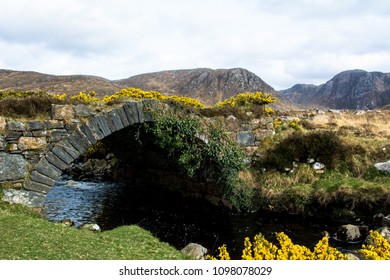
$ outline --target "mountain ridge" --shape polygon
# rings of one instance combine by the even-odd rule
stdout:
[[[331,79],[325,83],[317,86],[304,84],[297,84],[288,89],[279,91],[280,94],[288,99],[292,102],[304,106],[320,106],[335,109],[369,109],[380,108],[390,104],[390,73],[385,73],[377,71],[370,72],[359,69],[343,71],[337,74]]]

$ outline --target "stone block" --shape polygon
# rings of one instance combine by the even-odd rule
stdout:
[[[126,102],[128,103],[123,104],[123,108],[126,114],[127,118],[128,122],[129,120],[129,125],[131,125],[137,122],[138,122],[138,114],[137,116],[133,116],[133,110],[131,108],[131,102]]]
[[[46,124],[45,122],[37,121],[31,121],[27,123],[27,129],[28,131],[45,130],[46,128]]]
[[[47,129],[51,130],[52,129],[64,129],[65,127],[65,123],[63,121],[59,120],[48,120],[50,121],[46,121],[46,123]]]
[[[112,132],[105,117],[101,115],[99,115],[95,117],[95,119],[98,125],[100,130],[103,134],[105,136],[107,136],[111,134]]]
[[[48,160],[44,158],[40,160],[35,169],[37,171],[42,174],[55,180],[62,174],[62,171],[56,167],[52,164],[47,161]]]
[[[237,133],[237,138],[238,144],[239,144],[243,146],[254,146],[255,138],[255,136],[253,132],[251,131],[241,131]]]
[[[95,136],[96,139],[99,140],[103,139],[105,136],[102,131],[101,131],[97,122],[95,118],[89,118],[87,124],[89,128],[90,128],[92,132]]]
[[[84,146],[76,137],[72,135],[67,138],[68,142],[81,154],[85,153],[88,147],[89,146]]]
[[[25,183],[25,189],[28,190],[44,194],[48,193],[51,189],[51,186],[46,185],[30,180]]]
[[[36,131],[33,131],[32,134],[34,137],[46,137],[48,135],[48,131],[46,130],[40,130]]]
[[[87,138],[92,145],[96,143],[98,139],[98,137],[94,135],[94,134],[91,129],[87,124],[82,124],[79,129]]]
[[[67,136],[69,132],[65,129],[54,129],[49,132],[50,136],[50,141],[53,142],[58,142],[62,140],[65,136]]]
[[[46,138],[44,137],[20,137],[18,141],[18,148],[21,150],[42,150],[46,148],[47,146]]]
[[[18,180],[23,179],[27,176],[28,172],[28,164],[24,157],[22,155],[14,154],[9,154],[4,152],[0,152],[0,182],[3,181],[14,181]]]
[[[123,107],[120,107],[116,109],[116,111],[120,117],[121,119],[121,121],[124,127],[128,127],[130,124]]]
[[[129,102],[125,104],[127,105],[126,106],[125,109],[127,106],[127,110],[128,109],[131,116],[134,121],[134,123],[140,123],[138,113],[137,106],[137,102]]]
[[[22,122],[16,121],[8,121],[7,125],[7,129],[9,130],[18,131],[25,131],[26,129],[26,124]]]
[[[139,123],[144,123],[145,121],[145,114],[143,110],[143,105],[142,101],[136,103],[138,116],[139,120]]]
[[[81,154],[78,150],[73,147],[67,139],[65,139],[58,143],[58,146],[65,150],[72,158],[77,159]]]
[[[116,131],[120,130],[120,129],[124,128],[124,126],[118,113],[116,109],[112,109],[107,115],[109,123],[111,121],[114,126]]]
[[[81,104],[74,106],[74,111],[76,116],[79,117],[87,117],[95,115],[91,108],[85,105]]]
[[[67,164],[70,165],[74,160],[74,158],[69,155],[62,147],[57,146],[52,149],[53,154],[54,154],[63,161]]]
[[[23,132],[13,131],[7,131],[5,137],[6,140],[9,141],[16,140],[23,135]]]
[[[46,157],[46,160],[50,163],[52,164],[57,168],[63,171],[67,169],[69,165],[67,164],[54,154],[51,152],[50,151]]]
[[[44,185],[51,186],[53,186],[55,182],[55,180],[40,173],[34,170],[31,174],[29,179],[32,181],[40,183]]]
[[[75,113],[73,107],[73,105],[62,105],[52,104],[52,119],[57,120],[64,120],[69,121],[75,117]]]

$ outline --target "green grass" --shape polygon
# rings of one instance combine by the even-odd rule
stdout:
[[[0,259],[17,260],[17,259],[34,260],[117,260],[121,259],[134,260],[140,260],[151,259],[155,260],[186,259],[186,257],[170,245],[161,242],[147,231],[137,226],[123,226],[110,231],[100,232],[93,232],[86,230],[82,230],[50,222],[40,218],[38,214],[33,212],[29,209],[20,205],[11,205],[5,202],[0,202]]]

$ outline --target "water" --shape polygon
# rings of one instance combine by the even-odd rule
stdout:
[[[47,196],[46,206],[47,218],[53,221],[60,221],[64,219],[72,219],[77,227],[86,223],[98,223],[104,231],[118,226],[135,224],[144,228],[163,241],[169,243],[179,249],[191,242],[199,243],[214,253],[221,244],[226,244],[233,258],[239,259],[242,251],[244,237],[252,237],[260,232],[269,240],[275,242],[275,232],[284,231],[295,243],[311,247],[321,238],[320,232],[324,230],[332,230],[329,224],[307,221],[297,217],[285,216],[272,216],[266,213],[238,214],[210,205],[201,200],[187,199],[173,193],[162,192],[152,188],[142,191],[123,184],[110,182],[90,182],[73,181],[65,178],[59,180]]]

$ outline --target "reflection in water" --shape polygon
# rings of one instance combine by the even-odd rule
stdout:
[[[59,221],[67,218],[73,220],[77,226],[87,223],[98,223],[104,231],[123,225],[136,224],[146,229],[163,241],[167,242],[180,249],[190,242],[198,243],[213,251],[223,244],[227,244],[231,257],[240,258],[244,237],[252,237],[259,232],[263,233],[269,241],[275,241],[273,232],[285,231],[294,242],[311,247],[321,238],[318,233],[325,229],[317,225],[308,225],[296,220],[286,217],[270,217],[257,213],[242,215],[234,214],[223,209],[218,208],[199,200],[187,199],[175,194],[149,189],[145,191],[136,190],[123,184],[108,182],[85,182],[68,180],[64,178],[59,180],[47,196],[46,206],[47,218],[53,221]]]

